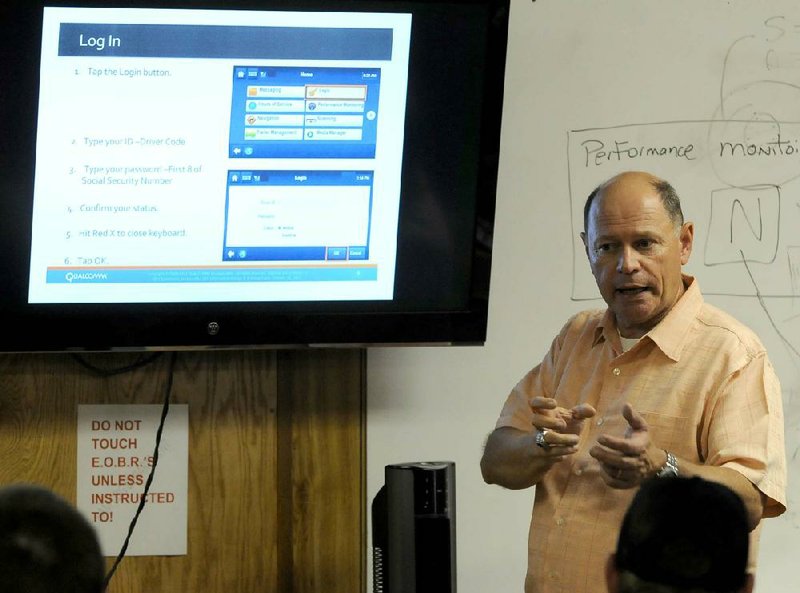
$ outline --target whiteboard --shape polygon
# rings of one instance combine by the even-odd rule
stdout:
[[[800,3],[793,1],[653,0],[512,0],[487,345],[481,348],[371,349],[368,354],[368,499],[381,484],[384,464],[425,459],[454,459],[457,473],[458,589],[461,593],[481,593],[488,590],[521,591],[525,572],[527,534],[533,491],[511,492],[483,484],[478,468],[483,439],[492,428],[506,394],[521,376],[540,360],[564,321],[578,309],[603,308],[579,238],[585,197],[598,183],[625,169],[647,170],[672,182],[681,197],[685,216],[696,224],[694,250],[685,271],[697,277],[706,299],[750,326],[762,338],[782,383],[789,476],[788,511],[781,518],[764,520],[756,585],[758,593],[782,593],[793,576],[794,547],[800,544],[800,303]]]

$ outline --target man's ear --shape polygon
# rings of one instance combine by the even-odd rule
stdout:
[[[692,222],[687,222],[682,226],[679,237],[681,249],[681,265],[686,265],[692,252],[694,227]]]
[[[589,251],[587,239],[587,236],[585,232],[580,232],[580,237],[584,245],[585,251],[588,259],[589,255]]]
[[[616,568],[615,561],[615,554],[611,553],[608,558],[605,565],[605,576],[608,593],[617,593],[618,589],[618,580],[619,574]]]

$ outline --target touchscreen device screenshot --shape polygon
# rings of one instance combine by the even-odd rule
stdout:
[[[43,23],[29,293],[29,303],[75,303],[366,300],[392,300],[395,267],[411,15],[392,13],[338,13],[45,7]]]

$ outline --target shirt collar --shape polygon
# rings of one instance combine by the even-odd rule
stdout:
[[[595,329],[594,339],[592,343],[593,347],[602,341],[606,341],[613,345],[616,341],[615,337],[619,335],[616,325],[615,319],[610,308],[607,308],[597,327]]]
[[[646,334],[665,355],[677,362],[679,359],[689,333],[690,326],[697,315],[704,301],[697,280],[693,277],[683,273],[682,278],[686,289],[684,293],[660,323]],[[614,316],[610,309],[607,309],[603,317],[595,330],[593,346],[604,340],[615,345],[619,345],[618,332]]]

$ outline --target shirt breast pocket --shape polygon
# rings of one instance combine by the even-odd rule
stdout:
[[[648,411],[639,411],[647,424],[652,442],[659,448],[669,451],[678,456],[691,461],[697,461],[696,427],[690,418]]]

